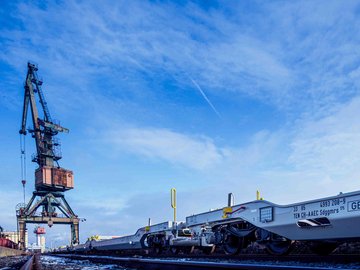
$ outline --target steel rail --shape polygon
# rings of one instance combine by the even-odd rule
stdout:
[[[243,269],[256,270],[260,269],[279,270],[289,269],[292,270],[308,270],[312,269],[319,270],[329,270],[340,269],[337,267],[334,268],[330,267],[308,266],[281,264],[277,261],[276,264],[262,263],[255,262],[253,263],[227,262],[198,261],[192,260],[156,259],[141,258],[121,257],[104,256],[84,255],[62,254],[58,254],[53,256],[66,257],[71,259],[84,260],[88,260],[96,263],[117,264],[130,267],[145,269],[149,268],[154,270],[159,269],[163,270],[170,269]],[[351,270],[344,268],[340,268],[344,270]]]
[[[21,270],[32,270],[36,269],[34,267],[34,259],[35,255],[32,255],[27,261],[20,269]]]

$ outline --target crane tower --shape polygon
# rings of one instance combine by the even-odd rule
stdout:
[[[35,172],[35,190],[29,202],[17,208],[17,219],[20,236],[19,247],[25,250],[25,232],[27,223],[47,223],[50,227],[54,224],[71,224],[71,245],[79,244],[79,218],[73,211],[64,196],[64,192],[74,188],[73,178],[73,171],[61,168],[58,162],[61,158],[60,144],[58,138],[54,137],[60,132],[64,132],[68,134],[69,130],[54,122],[51,117],[42,89],[42,82],[37,76],[38,67],[34,64],[28,62],[28,67],[26,79],[24,86],[25,90],[20,134],[25,136],[29,132],[35,140],[36,149],[36,153],[31,160],[39,165]],[[27,116],[29,104],[31,109],[32,128],[26,129]],[[43,117],[40,118],[37,106],[40,103]],[[41,212],[36,211],[41,208]]]
[[[36,226],[34,230],[34,234],[36,235],[36,244],[38,248],[40,248],[41,253],[44,253],[46,246],[45,234],[46,234],[45,228],[40,226]]]

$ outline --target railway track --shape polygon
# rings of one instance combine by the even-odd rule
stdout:
[[[110,252],[92,252],[85,255],[97,255],[115,257],[138,257],[150,259],[183,259],[206,260],[235,261],[272,261],[283,262],[294,261],[304,263],[319,263],[325,261],[329,263],[336,264],[340,263],[343,264],[360,264],[360,254],[334,254],[323,256],[312,254],[304,253],[300,254],[292,254],[285,256],[277,256],[271,255],[264,253],[257,253],[239,254],[230,256],[222,253],[206,254],[200,252],[188,253],[170,254],[164,253],[160,254],[150,253],[136,253],[126,252],[122,253]],[[76,255],[81,255],[84,253],[69,253]],[[68,253],[62,253],[65,254],[70,254]]]
[[[251,260],[234,260],[227,258],[227,260],[216,258],[209,259],[201,258],[167,258],[133,257],[103,256],[95,255],[60,254],[54,255],[74,260],[87,260],[93,263],[108,264],[114,264],[137,269],[145,269],[160,270],[173,269],[171,270],[182,269],[184,270],[193,269],[255,269],[284,270],[282,269],[304,270],[313,269],[317,270],[348,269],[360,269],[360,263],[357,264],[353,263],[349,264],[343,262],[333,263],[325,261],[318,261],[317,263],[306,261],[305,257],[302,257],[301,261],[297,260],[280,261],[273,257],[272,260],[254,260],[254,256]]]
[[[39,263],[39,254],[33,254],[35,255],[31,255],[27,261],[25,263],[20,269],[21,270],[40,270],[41,268],[40,264]]]
[[[33,270],[34,268],[34,256],[36,255],[34,255],[30,256],[30,257],[20,269],[21,270]]]
[[[17,269],[21,269],[21,268],[30,257],[28,256],[18,255],[20,256],[8,256],[0,257],[0,269],[7,269],[12,270]]]
[[[208,255],[185,254],[183,255],[175,255],[171,256],[167,255],[144,255],[140,257],[145,258],[159,258],[159,259],[163,258],[186,259],[216,260],[237,261],[251,260],[262,261],[276,261],[281,262],[294,261],[306,263],[317,263],[325,261],[332,264],[341,263],[347,264],[352,263],[360,263],[360,256],[357,254],[335,254],[324,256],[315,255],[311,254],[302,254],[282,256],[275,256],[264,254],[243,254],[234,256],[224,255],[226,254]],[[125,256],[117,255],[120,257],[129,257]]]

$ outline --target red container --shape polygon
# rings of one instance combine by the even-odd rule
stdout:
[[[35,171],[35,181],[36,187],[50,187],[64,189],[72,189],[74,186],[73,173],[72,171],[61,168],[60,168],[44,166],[39,168]]]
[[[12,241],[8,239],[4,238],[0,238],[0,246],[13,249],[17,249],[17,245]]]
[[[41,226],[37,227],[34,231],[35,234],[45,234],[46,232],[44,227],[39,227]]]

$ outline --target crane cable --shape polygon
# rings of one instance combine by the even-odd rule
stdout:
[[[25,135],[20,134],[20,152],[21,170],[21,181],[23,186],[24,198],[24,205],[25,203],[25,192],[26,174],[26,150]]]

